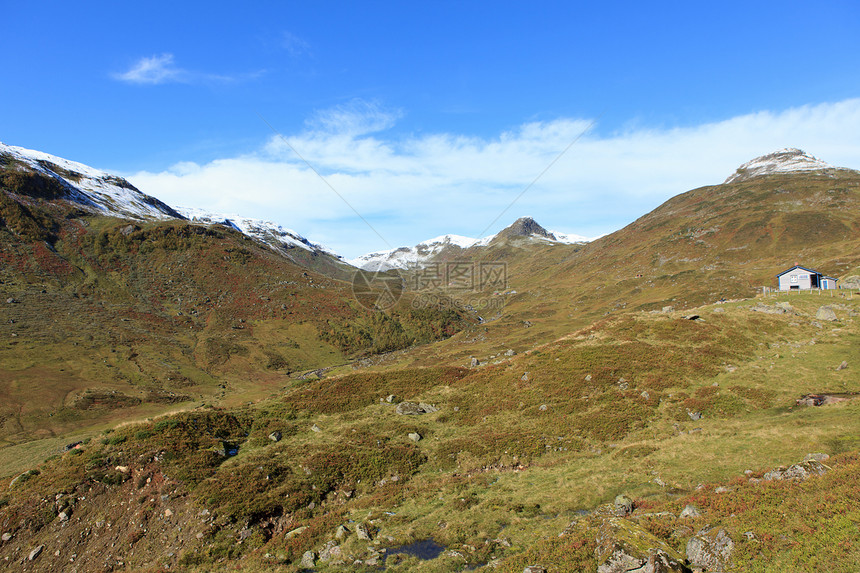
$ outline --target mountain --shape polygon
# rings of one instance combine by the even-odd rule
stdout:
[[[390,250],[369,253],[348,261],[352,266],[371,271],[384,271],[392,269],[410,269],[419,268],[430,263],[448,260],[461,255],[465,250],[478,249],[514,238],[524,238],[561,244],[579,244],[590,240],[582,236],[548,231],[530,217],[522,217],[497,234],[480,239],[448,234],[424,241],[412,247],[402,247]]]
[[[273,224],[189,212],[196,222],[116,177],[54,156],[3,146],[0,165],[0,447],[40,442],[117,419],[150,415],[196,403],[233,403],[272,392],[303,372],[340,367],[350,369],[353,361],[449,336],[466,325],[465,313],[431,304],[413,308],[411,293],[387,302],[385,315],[374,308],[386,287],[368,282],[359,290],[351,282],[356,270],[320,247]]]
[[[13,191],[24,189],[28,182],[38,181],[36,186],[30,185],[29,190],[44,198],[67,200],[80,208],[92,213],[134,220],[161,220],[173,218],[182,219],[182,214],[155,198],[143,193],[123,178],[71,161],[38,151],[7,145],[0,143],[0,165],[4,173],[3,186]]]
[[[140,191],[124,178],[72,161],[41,152],[0,143],[0,166],[3,170],[3,186],[12,191],[22,191],[43,199],[63,200],[89,213],[137,221],[164,221],[172,219],[187,220],[196,225],[221,225],[235,230],[266,245],[295,263],[339,279],[348,280],[354,271],[334,252],[305,238],[296,232],[271,222],[228,215],[216,214],[195,208],[176,209]]]
[[[855,371],[860,302],[850,291],[757,296],[757,288],[796,260],[839,277],[860,270],[860,172],[843,169],[770,171],[680,194],[613,234],[582,244],[561,245],[531,219],[520,220],[485,243],[442,237],[425,245],[427,256],[501,269],[506,284],[450,288],[450,281],[409,292],[385,313],[364,308],[355,287],[294,264],[275,248],[236,230],[258,226],[212,215],[204,225],[181,219],[131,220],[83,210],[58,195],[45,173],[18,184],[15,166],[0,171],[0,563],[26,571],[178,570],[187,571],[455,571],[487,567],[502,573],[540,570],[582,572],[622,570],[852,571],[858,559],[856,494],[860,489],[860,386]],[[389,296],[400,275],[365,276]],[[482,313],[481,323],[464,320],[447,308]],[[313,246],[290,245],[289,252],[311,253]]]
[[[758,177],[782,173],[808,173],[812,172],[824,174],[834,174],[838,171],[846,171],[846,169],[835,167],[796,148],[785,148],[775,152],[758,157],[740,166],[735,173],[728,177],[725,182],[727,184],[745,181]]]

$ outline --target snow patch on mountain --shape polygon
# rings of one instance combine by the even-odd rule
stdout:
[[[740,166],[733,175],[726,179],[725,184],[743,181],[756,177],[779,173],[809,172],[844,169],[836,167],[806,153],[800,149],[792,148],[785,148],[775,152],[758,157]]]
[[[181,207],[176,209],[192,223],[207,225],[217,224],[232,228],[248,236],[256,239],[274,248],[301,248],[313,252],[322,252],[339,259],[343,258],[327,247],[310,241],[295,231],[288,229],[269,221],[242,217],[235,215],[218,214],[195,208],[187,208]]]
[[[80,205],[83,209],[99,214],[137,220],[159,220],[182,217],[175,210],[157,199],[141,192],[125,179],[88,166],[39,151],[0,143],[0,155],[8,157],[26,166],[33,171],[56,180],[66,188],[68,194],[67,199]]]

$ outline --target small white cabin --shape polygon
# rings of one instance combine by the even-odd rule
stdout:
[[[820,289],[825,290],[837,288],[837,279],[822,274],[814,270],[797,265],[777,275],[779,291]]]

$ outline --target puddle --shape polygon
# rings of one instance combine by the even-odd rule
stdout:
[[[408,544],[389,549],[386,553],[386,558],[398,554],[410,555],[422,560],[431,560],[437,558],[446,548],[435,542],[432,538],[429,538]]]

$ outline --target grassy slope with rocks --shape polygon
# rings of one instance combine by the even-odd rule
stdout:
[[[291,374],[347,364],[359,356],[409,347],[451,335],[466,323],[460,313],[438,308],[413,309],[408,295],[385,314],[370,311],[355,301],[350,284],[294,264],[276,251],[224,226],[198,226],[179,219],[156,222],[130,221],[87,214],[44,190],[52,181],[32,176],[0,192],[0,446],[17,446],[15,458],[28,460],[65,443],[121,421],[149,416],[203,402],[227,405],[265,397],[289,384]],[[0,463],[0,475],[17,468]]]
[[[830,569],[849,571],[855,561],[856,518],[845,502],[857,494],[860,427],[853,398],[822,407],[797,407],[796,399],[807,393],[857,394],[859,299],[849,291],[750,298],[758,284],[773,284],[773,275],[797,261],[837,276],[858,274],[857,174],[841,173],[834,177],[782,175],[690,191],[615,234],[585,246],[551,245],[513,237],[481,252],[484,261],[507,261],[511,294],[479,293],[507,298],[504,310],[444,341],[364,359],[365,370],[320,379],[288,378],[272,353],[286,359],[307,351],[305,367],[335,366],[346,354],[397,348],[371,333],[398,341],[409,328],[409,297],[391,314],[401,325],[323,295],[346,286],[291,266],[218,228],[198,231],[170,223],[127,229],[115,220],[57,217],[55,204],[16,202],[30,210],[23,226],[4,231],[4,296],[21,300],[3,307],[21,313],[8,328],[32,319],[26,301],[59,301],[50,318],[81,330],[85,353],[62,347],[68,339],[13,337],[3,356],[21,361],[5,386],[26,406],[26,389],[60,387],[72,373],[89,381],[138,366],[140,372],[190,360],[182,376],[223,393],[220,403],[117,427],[106,416],[81,447],[43,461],[45,449],[26,450],[27,443],[0,451],[7,477],[0,481],[0,563],[47,571],[75,562],[82,571],[102,568],[299,571],[304,553],[315,551],[317,570],[373,570],[390,548],[431,537],[447,548],[440,557],[426,562],[403,554],[385,561],[391,571],[454,571],[490,562],[502,572],[540,563],[552,571],[593,571],[602,555],[594,528],[601,506],[624,492],[637,502],[630,522],[677,551],[706,523],[726,529],[735,544],[733,563],[741,570],[806,571],[826,561]],[[832,471],[804,482],[752,483],[747,478],[799,461],[809,452],[830,453]],[[134,392],[89,385],[74,400],[143,418],[148,401],[127,405]],[[144,257],[121,245],[136,233],[170,239]],[[452,334],[444,318],[411,315],[433,338]],[[49,357],[54,344],[67,362],[53,370],[37,370],[37,352]],[[250,290],[288,272],[295,283],[265,294]],[[402,401],[434,406],[424,415],[399,415],[395,404]],[[698,506],[702,516],[685,521],[676,516],[687,503]],[[60,309],[95,317],[92,327],[62,316]],[[190,279],[202,272],[218,278],[223,290],[208,291],[211,280]],[[150,343],[139,352],[125,342],[134,334]],[[147,301],[136,298],[155,278],[161,281]],[[836,313],[836,322],[816,317],[825,304]],[[811,221],[820,215],[828,230],[820,234]],[[116,326],[100,316],[130,318]],[[467,369],[470,354],[480,358],[480,366]],[[29,552],[43,544],[45,550],[31,562]],[[274,365],[271,384],[261,364]],[[242,269],[232,277],[224,262]]]
[[[346,562],[373,560],[376,550],[430,537],[448,550],[432,562],[392,558],[391,570],[450,571],[492,560],[500,571],[518,571],[538,561],[553,571],[594,570],[595,543],[591,530],[570,527],[580,514],[625,492],[636,500],[640,512],[677,514],[686,503],[696,504],[703,516],[678,523],[641,518],[653,534],[680,548],[705,523],[726,527],[736,544],[735,561],[743,570],[764,570],[765,560],[776,559],[784,570],[803,570],[825,558],[838,570],[850,570],[856,525],[842,499],[860,485],[855,452],[860,443],[859,403],[852,400],[821,407],[795,407],[796,399],[807,393],[860,391],[853,365],[860,364],[859,300],[796,294],[699,308],[700,320],[642,312],[610,318],[489,368],[444,368],[362,373],[302,382],[259,404],[223,410],[208,408],[116,429],[40,466],[5,490],[0,528],[14,536],[0,550],[14,562],[42,543],[48,553],[31,564],[31,570],[47,570],[73,555],[94,567],[92,547],[114,544],[100,559],[120,561],[135,570],[176,564],[187,570],[239,569],[296,571],[305,551],[322,551],[342,524],[350,531],[338,545]],[[835,455],[830,474],[801,483],[747,483],[744,471],[758,477],[774,467],[794,463],[813,450]],[[394,404],[400,400],[434,404],[439,411],[418,416],[397,415]],[[818,308],[828,302],[839,320],[825,323],[815,318]],[[372,541],[357,539],[358,524],[368,527]],[[234,457],[223,456],[225,445],[239,449]],[[823,548],[831,542],[842,544],[843,552]],[[731,493],[715,493],[717,484],[731,488]],[[343,568],[319,563],[319,571]],[[159,538],[168,543],[156,552]]]

